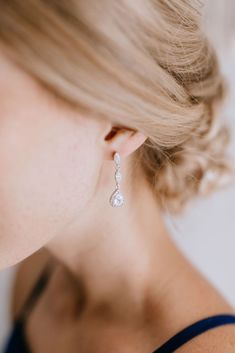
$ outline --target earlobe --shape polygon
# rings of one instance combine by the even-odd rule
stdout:
[[[134,152],[137,149],[146,141],[147,138],[148,137],[141,132],[139,131],[133,131],[133,134],[130,141],[129,152],[130,153]]]
[[[118,151],[118,152],[122,157],[126,157],[132,153],[142,145],[147,138],[144,134],[139,131],[136,131],[131,129],[112,127],[112,130],[105,136],[105,140],[108,145],[110,159],[112,159],[113,153],[114,151]]]
[[[126,157],[131,154],[136,150],[144,143],[147,138],[144,134],[139,131],[132,131],[128,133],[130,134],[127,133],[123,139],[123,142],[120,147],[119,152],[120,153],[122,157]]]

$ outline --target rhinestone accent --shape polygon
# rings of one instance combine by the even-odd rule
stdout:
[[[115,173],[115,178],[118,184],[119,183],[120,183],[122,179],[122,175],[120,171],[118,169]]]
[[[115,162],[118,166],[120,164],[121,160],[120,156],[118,152],[115,152],[114,159]]]

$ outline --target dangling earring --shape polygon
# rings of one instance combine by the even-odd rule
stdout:
[[[118,207],[122,206],[124,202],[124,198],[120,191],[120,182],[122,178],[122,176],[120,170],[120,164],[121,160],[120,156],[118,152],[115,152],[114,157],[116,171],[115,172],[115,176],[116,188],[112,194],[109,200],[110,203],[112,207]]]

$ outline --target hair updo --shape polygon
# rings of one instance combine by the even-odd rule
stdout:
[[[0,18],[0,41],[16,62],[52,92],[73,106],[99,116],[106,116],[118,125],[141,131],[148,137],[144,144],[134,153],[133,159],[138,162],[151,186],[162,209],[175,213],[179,212],[191,197],[212,191],[232,171],[225,150],[229,137],[228,129],[218,117],[217,109],[224,96],[225,89],[214,50],[204,34],[201,24],[201,3],[196,0],[29,0],[0,0],[1,7]]]

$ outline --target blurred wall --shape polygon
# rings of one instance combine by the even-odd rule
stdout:
[[[235,16],[235,0],[206,0],[204,8],[204,21],[206,29],[210,37],[218,50],[220,56],[226,55],[226,52],[231,49],[234,45],[235,25],[234,14]]]

